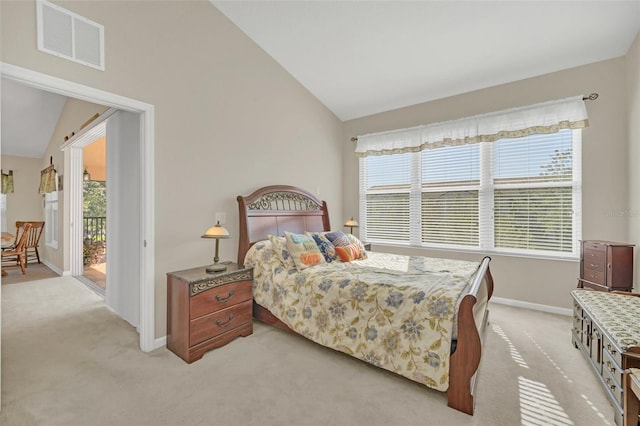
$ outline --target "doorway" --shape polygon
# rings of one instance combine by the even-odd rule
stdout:
[[[137,154],[134,158],[137,163],[137,173],[140,179],[136,217],[139,222],[139,232],[132,236],[137,242],[128,249],[137,253],[138,273],[127,277],[128,281],[135,281],[139,288],[137,301],[139,313],[139,323],[138,327],[140,347],[145,353],[165,344],[163,339],[155,339],[154,326],[155,322],[154,313],[154,266],[153,173],[154,107],[149,104],[17,66],[0,62],[0,75],[25,85],[83,100],[108,106],[130,113],[139,127],[136,137],[138,143],[134,144]],[[65,171],[64,175],[65,199],[82,198],[82,185],[71,185],[72,180],[82,181],[82,164],[81,149],[71,148],[65,154]],[[65,231],[70,237],[75,231],[79,236],[80,245],[71,244],[65,245],[65,256],[64,275],[71,275],[72,261],[81,250],[82,227],[71,223],[70,216],[66,216],[65,222],[68,226]],[[70,215],[69,209],[65,209],[65,215]],[[82,217],[81,212],[74,217]],[[121,231],[126,233],[126,228]]]
[[[106,295],[107,251],[107,194],[106,135],[101,135],[83,149],[83,211],[82,221],[83,225],[83,282],[102,297]]]

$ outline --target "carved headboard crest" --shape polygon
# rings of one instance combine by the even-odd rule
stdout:
[[[248,210],[298,211],[306,211],[321,210],[322,206],[306,196],[300,194],[288,192],[271,192],[264,195],[257,200],[247,205]]]
[[[273,185],[258,189],[248,196],[237,196],[239,211],[239,231],[238,264],[243,264],[246,253],[255,242],[266,239],[271,235],[284,235],[285,230],[296,233],[303,233],[307,231],[330,231],[330,225],[327,206],[325,202],[317,198],[312,194],[297,187],[284,185]]]

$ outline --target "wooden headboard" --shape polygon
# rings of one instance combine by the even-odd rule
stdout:
[[[268,239],[268,235],[283,236],[285,231],[296,233],[330,231],[330,225],[328,211],[326,203],[308,192],[296,187],[283,185],[274,185],[261,188],[246,196],[238,196],[239,216],[239,230],[238,265],[243,265],[245,256],[250,247],[256,242]]]

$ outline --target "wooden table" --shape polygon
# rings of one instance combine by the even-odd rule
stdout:
[[[636,369],[629,369],[625,371],[623,381],[624,405],[623,422],[624,426],[638,426],[638,419],[640,408],[639,397],[640,399],[640,377],[637,375],[640,374],[640,370]]]
[[[14,235],[11,234],[7,232],[2,232],[1,237],[1,247],[5,247],[10,245],[14,240]],[[6,277],[7,273],[4,269],[3,270],[2,268],[1,275]]]

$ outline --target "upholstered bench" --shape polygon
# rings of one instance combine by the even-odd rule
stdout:
[[[640,298],[629,293],[613,292],[612,293],[595,291],[587,289],[576,289],[571,292],[574,313],[573,318],[572,341],[575,347],[580,349],[600,380],[615,410],[615,423],[622,426],[623,414],[623,375],[626,368],[640,368]]]

